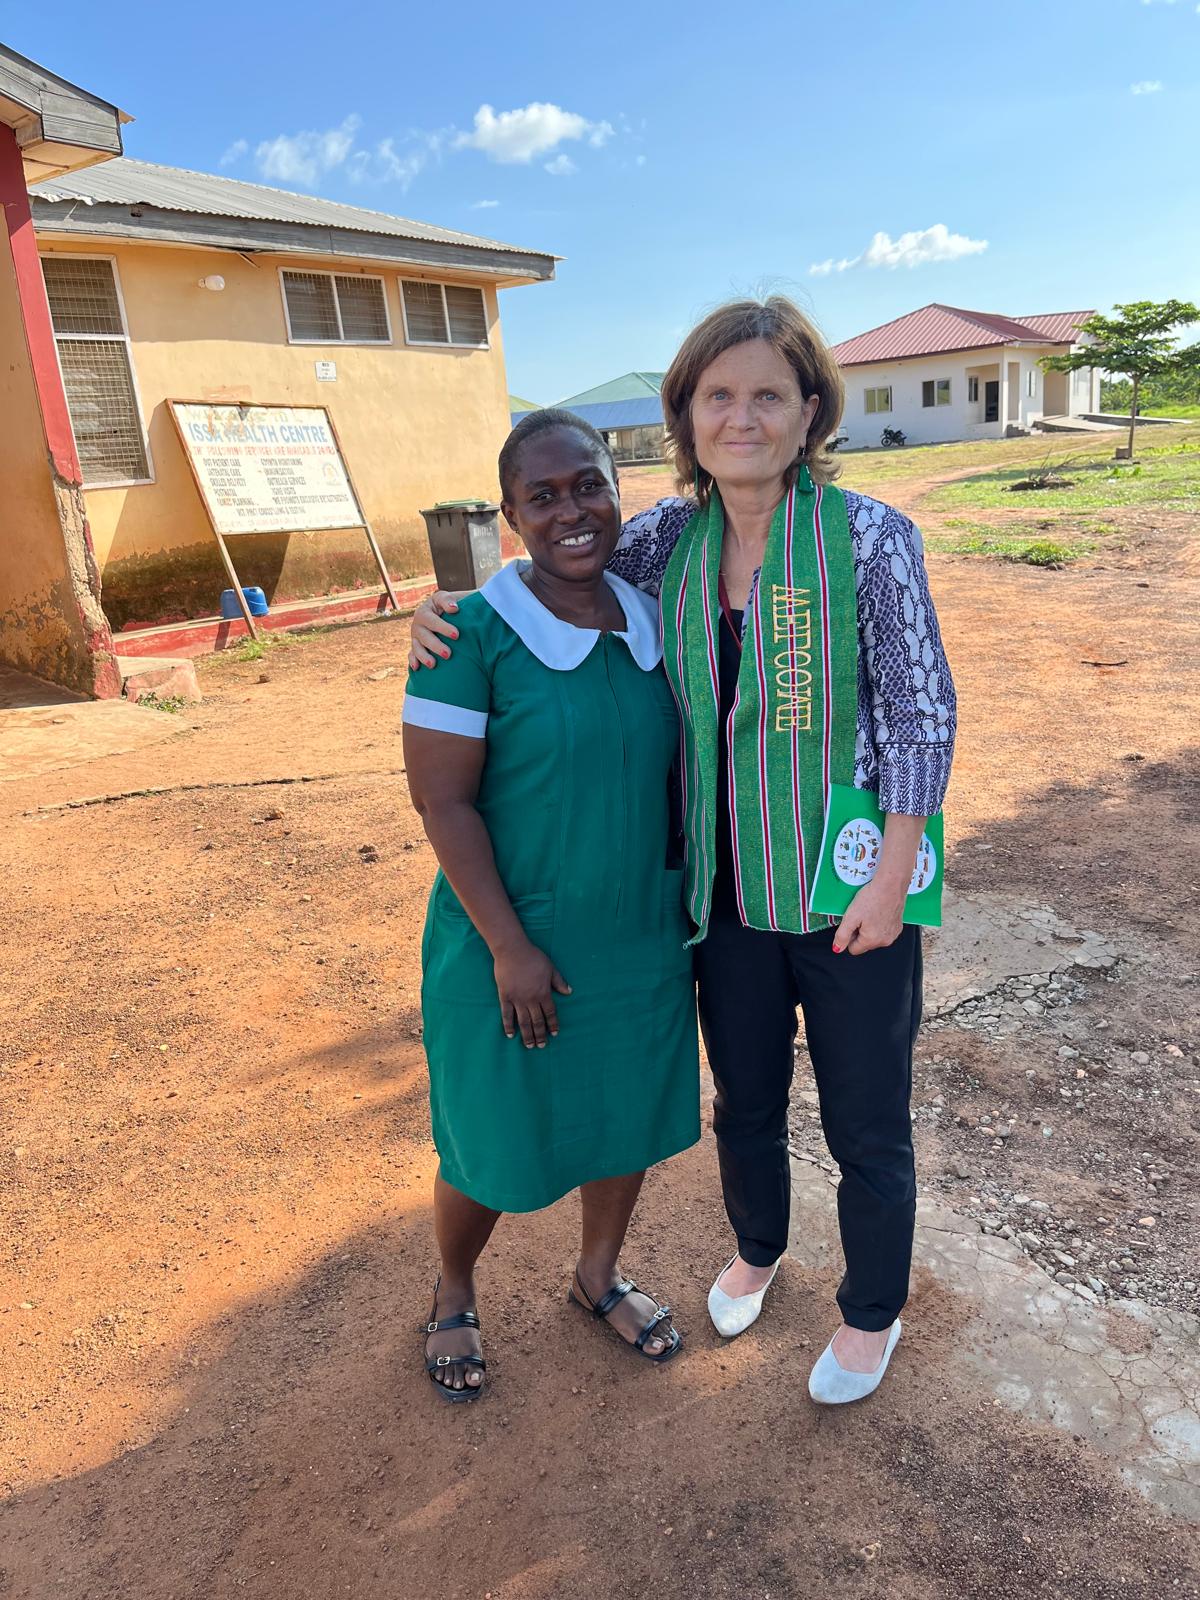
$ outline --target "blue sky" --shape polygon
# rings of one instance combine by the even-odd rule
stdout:
[[[932,301],[1017,314],[1200,294],[1200,190],[1194,146],[1200,119],[1199,0],[1010,0],[1000,8],[962,0],[828,0],[823,6],[763,0],[751,4],[489,5],[416,6],[361,0],[339,7],[305,1],[236,7],[69,3],[6,13],[5,43],[129,111],[128,155],[308,191],[562,255],[557,282],[504,292],[501,301],[510,390],[545,404],[635,368],[664,368],[688,325],[728,295],[777,288],[799,297],[834,341]]]

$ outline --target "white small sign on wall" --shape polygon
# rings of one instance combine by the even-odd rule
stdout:
[[[337,373],[336,362],[331,360],[318,360],[314,364],[317,381],[332,382],[337,380]]]

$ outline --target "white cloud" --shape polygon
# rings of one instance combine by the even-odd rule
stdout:
[[[885,231],[876,232],[866,249],[856,257],[836,260],[832,257],[809,266],[810,275],[825,276],[834,271],[841,272],[857,266],[894,269],[901,266],[911,268],[933,262],[952,261],[987,250],[988,241],[972,239],[965,235],[950,232],[943,223],[938,223],[926,229],[906,232],[894,240]]]
[[[1150,95],[1162,92],[1163,86],[1161,80],[1140,80],[1130,85],[1130,93],[1136,96]]]
[[[469,147],[481,150],[492,160],[500,163],[527,164],[540,155],[548,153],[565,141],[585,140],[593,147],[601,147],[614,133],[609,122],[592,122],[579,114],[567,111],[551,103],[533,102],[525,107],[497,114],[492,105],[484,104],[476,111],[473,132],[459,134],[455,140],[455,148]]]
[[[638,154],[635,158],[635,165],[642,167],[646,165],[647,157],[643,154]]]
[[[571,140],[599,149],[615,134],[607,121],[594,122],[549,103],[533,102],[526,107],[498,113],[488,104],[478,108],[473,132],[412,130],[383,138],[371,146],[360,146],[356,140],[363,121],[356,113],[346,116],[338,126],[323,130],[307,130],[262,141],[254,149],[254,162],[261,177],[291,185],[315,187],[323,176],[336,169],[344,171],[353,183],[368,185],[392,184],[406,191],[427,167],[447,150],[476,148],[498,163],[529,164],[536,156],[548,156],[544,168],[555,177],[569,176],[576,171],[576,163],[558,147]],[[223,166],[239,161],[251,148],[244,138],[232,142],[220,160]],[[478,202],[478,210],[498,205],[498,201]]]
[[[390,182],[399,184],[402,190],[407,190],[415,179],[440,152],[444,137],[441,133],[422,133],[410,135],[405,148],[398,150],[394,138],[388,137],[378,142],[373,152],[356,152],[357,173],[353,174],[361,180],[379,183]]]
[[[471,209],[489,209],[498,207],[501,203],[497,200],[491,199],[484,199],[473,203]]]
[[[259,143],[254,154],[259,172],[264,176],[288,182],[316,183],[321,175],[345,163],[353,148],[355,135],[361,124],[361,118],[351,113],[338,127],[323,131],[304,131],[292,136],[284,135]]]

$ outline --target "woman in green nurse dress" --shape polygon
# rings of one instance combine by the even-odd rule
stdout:
[[[681,866],[670,859],[668,781],[679,733],[674,700],[663,671],[655,602],[604,570],[621,531],[612,455],[600,435],[569,413],[538,412],[518,424],[499,458],[504,515],[528,546],[530,563],[510,565],[462,603],[461,644],[442,671],[411,676],[405,706],[405,754],[410,789],[441,867],[431,895],[423,949],[423,1010],[434,1136],[440,1159],[434,1209],[442,1267],[425,1341],[426,1368],[441,1394],[456,1401],[477,1396],[485,1373],[472,1273],[500,1214],[538,1210],[579,1187],[583,1238],[570,1293],[650,1361],[665,1361],[681,1347],[669,1310],[622,1277],[617,1261],[646,1169],[699,1139],[696,1021]]]

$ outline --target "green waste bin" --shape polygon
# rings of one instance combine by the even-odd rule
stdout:
[[[455,591],[476,589],[502,568],[502,562],[498,505],[475,499],[443,502],[421,512],[426,524],[436,580],[440,588]]]

